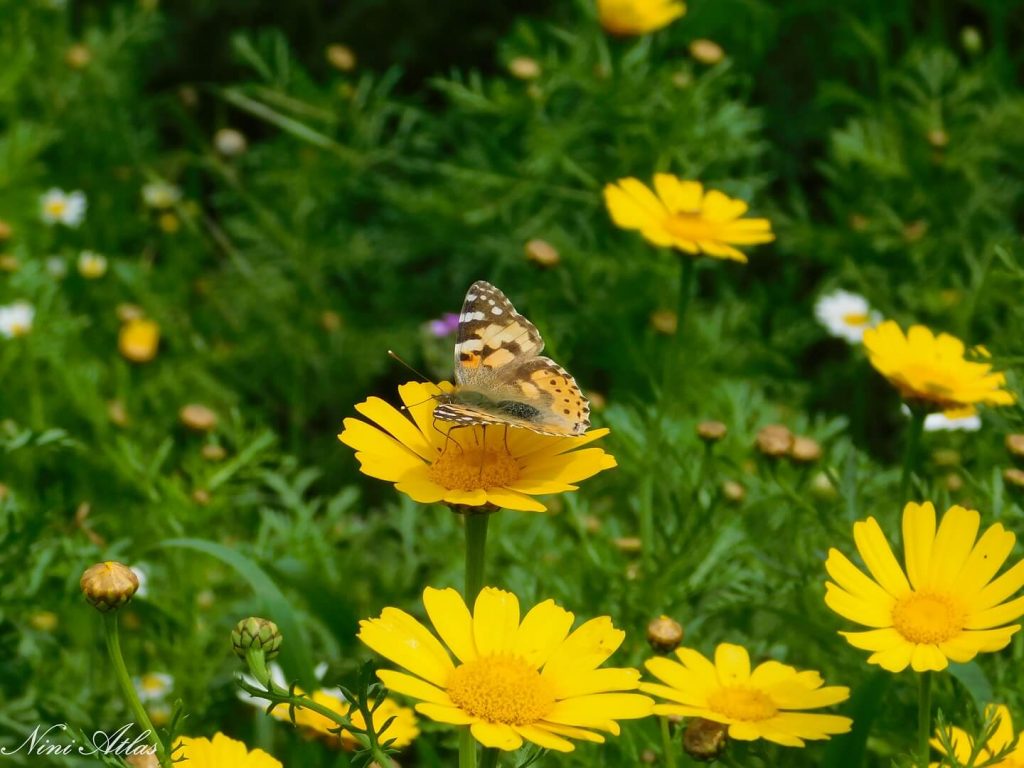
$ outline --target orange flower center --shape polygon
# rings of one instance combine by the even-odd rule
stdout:
[[[735,720],[750,722],[762,721],[774,717],[778,710],[769,696],[759,689],[747,686],[727,686],[718,689],[708,697],[709,708],[718,713]]]
[[[453,671],[448,681],[447,692],[455,705],[468,714],[492,723],[515,725],[527,725],[543,719],[554,707],[555,697],[550,685],[535,669],[520,658],[508,655],[493,655],[479,658],[461,665]]]
[[[507,486],[519,479],[520,469],[514,457],[504,448],[499,449],[461,448],[456,445],[450,445],[434,462],[428,471],[432,481],[450,490],[461,490],[465,491]]]
[[[959,635],[963,629],[967,611],[951,595],[934,593],[912,593],[896,602],[892,610],[893,627],[908,641],[917,644],[932,644],[944,642]]]
[[[869,321],[869,316],[865,313],[851,313],[843,316],[842,321],[848,325],[858,327],[867,325]]]
[[[676,213],[664,220],[663,225],[664,229],[674,237],[685,240],[696,241],[719,240],[718,228],[712,223],[703,218],[701,214],[697,213]]]

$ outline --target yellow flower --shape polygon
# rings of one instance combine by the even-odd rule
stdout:
[[[392,746],[398,749],[406,748],[420,733],[413,710],[399,705],[388,697],[373,714],[374,728],[378,729],[389,720],[394,718],[380,736],[381,743],[394,740]],[[339,736],[337,732],[338,726],[334,721],[310,709],[296,707],[295,712],[295,725],[312,730],[333,745],[337,745]],[[350,711],[350,706],[340,694],[327,689],[319,689],[310,694],[313,701],[339,714],[349,717],[355,727],[365,729],[365,720],[357,708]],[[351,732],[343,730],[340,735],[342,748],[352,750],[359,744]],[[292,720],[287,707],[274,707],[273,716],[284,721]],[[296,693],[302,693],[301,689],[296,689]]]
[[[1015,736],[1011,714],[1005,705],[988,705],[985,710],[985,722],[990,723],[998,718],[998,725],[990,738],[978,751],[973,763],[970,762],[975,749],[974,739],[959,727],[951,726],[947,731],[957,762],[963,765],[984,765],[993,768],[1018,768],[1024,765],[1024,738],[999,762],[988,762],[1014,742]],[[937,737],[931,740],[931,745],[945,756],[946,752],[938,736],[940,731],[936,730]],[[939,763],[931,763],[929,768],[938,768]]]
[[[372,397],[355,407],[369,422],[354,418],[345,419],[340,441],[355,449],[363,473],[395,484],[396,489],[420,503],[441,502],[471,506],[492,505],[507,509],[544,512],[547,508],[533,496],[577,490],[575,483],[617,465],[614,457],[599,448],[577,449],[608,434],[608,429],[597,429],[579,437],[553,437],[515,428],[461,426],[435,422],[432,415],[436,397],[453,389],[447,381],[437,385],[411,382],[399,387],[399,394],[412,420],[380,398]]]
[[[835,583],[826,582],[826,604],[838,614],[872,630],[840,633],[855,647],[873,652],[867,661],[897,673],[910,666],[917,672],[946,669],[949,661],[968,662],[979,653],[1002,650],[1021,626],[1007,624],[1024,614],[1024,597],[1004,602],[1024,585],[1024,561],[1018,562],[996,579],[992,579],[1010,555],[1017,537],[997,523],[978,537],[980,513],[955,505],[946,512],[936,531],[936,512],[931,502],[906,504],[903,514],[903,536],[906,571],[901,568],[874,517],[854,524],[854,539],[871,578],[836,549],[831,549],[825,567]]]
[[[182,737],[176,742],[173,757],[189,768],[282,768],[282,763],[263,751],[258,749],[249,752],[244,743],[232,739],[218,732],[213,739]]]
[[[646,34],[661,29],[686,13],[686,5],[678,0],[597,0],[597,4],[600,21],[605,30],[611,34],[626,36]]]
[[[703,253],[716,258],[747,262],[746,255],[732,246],[768,243],[774,240],[770,222],[763,218],[741,218],[749,208],[745,202],[731,198],[716,190],[705,191],[701,182],[681,180],[670,174],[655,174],[653,191],[636,178],[626,178],[605,187],[604,194],[606,205],[615,224],[621,228],[639,230],[645,239],[658,246],[670,246],[693,255]]]
[[[716,648],[714,662],[694,649],[680,648],[675,651],[678,661],[667,658],[653,658],[646,662],[647,670],[665,684],[642,683],[641,690],[672,702],[656,705],[654,714],[697,717],[729,725],[729,736],[734,739],[748,741],[764,739],[786,746],[804,747],[804,740],[824,739],[850,730],[853,721],[846,717],[824,714],[810,714],[803,711],[832,705],[849,699],[849,688],[836,686],[823,687],[821,675],[814,671],[801,671],[775,661],[764,662],[752,670],[748,653],[743,647],[723,642]]]
[[[569,738],[604,743],[600,730],[617,735],[621,731],[616,720],[641,718],[651,714],[652,700],[633,692],[638,686],[640,673],[633,669],[599,668],[623,642],[625,633],[614,628],[609,617],[592,619],[570,633],[575,616],[547,599],[522,617],[516,596],[489,586],[479,594],[472,614],[456,590],[427,588],[422,595],[427,614],[440,640],[415,618],[397,608],[386,608],[379,618],[361,621],[359,637],[370,648],[412,673],[380,670],[377,675],[390,690],[420,700],[415,710],[438,722],[469,727],[475,739],[485,746],[515,751],[527,740],[546,749],[568,752],[575,748]]]
[[[124,324],[120,331],[118,344],[120,353],[129,361],[139,363],[149,362],[155,357],[159,343],[160,333],[159,327],[154,321],[143,319],[134,319]]]
[[[863,341],[872,365],[896,387],[905,399],[927,404],[931,410],[944,411],[963,408],[980,403],[991,405],[1009,405],[1015,402],[1014,396],[1004,389],[1005,375],[992,372],[990,364],[966,360],[964,343],[945,332],[937,335],[922,325],[911,326],[906,336],[895,321],[886,321],[877,327],[864,332]],[[979,350],[980,356],[987,356],[984,350]]]

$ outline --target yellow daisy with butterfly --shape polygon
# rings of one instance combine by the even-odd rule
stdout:
[[[502,291],[480,280],[469,287],[460,317],[455,352],[455,384],[410,382],[399,387],[403,411],[374,396],[355,406],[363,419],[347,418],[339,440],[355,449],[363,473],[393,483],[397,490],[419,502],[543,512],[548,508],[535,497],[576,490],[577,483],[617,464],[613,456],[598,447],[583,447],[609,434],[607,429],[589,430],[589,405],[572,376],[550,358],[540,356],[544,344],[536,327],[516,311]]]

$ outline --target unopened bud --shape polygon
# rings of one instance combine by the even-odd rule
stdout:
[[[927,232],[928,228],[928,223],[923,220],[916,220],[904,226],[903,233],[904,239],[909,243],[917,242],[922,239]]]
[[[686,753],[695,760],[702,762],[709,762],[721,756],[728,744],[728,725],[697,717],[690,720],[687,725],[683,738],[683,746]]]
[[[1018,433],[1007,435],[1005,439],[1005,445],[1008,452],[1013,456],[1017,458],[1024,458],[1024,434]]]
[[[684,634],[682,624],[667,616],[663,615],[650,621],[647,627],[647,639],[652,648],[658,653],[668,653],[674,650],[681,644]]]
[[[218,417],[215,411],[204,405],[196,403],[190,403],[181,408],[179,415],[180,420],[184,426],[194,431],[201,432],[208,432],[214,429],[217,425],[218,421]]]
[[[691,56],[700,63],[710,66],[721,62],[724,57],[724,49],[717,43],[707,39],[697,39],[692,42],[689,48]]]
[[[823,500],[830,500],[837,497],[837,491],[831,479],[827,473],[823,471],[819,471],[811,478],[810,489],[812,494],[816,497]]]
[[[538,78],[542,73],[542,69],[539,63],[535,59],[524,56],[516,57],[509,61],[508,68],[510,74],[519,79],[526,80],[530,80]]]
[[[117,305],[115,310],[118,320],[124,323],[143,318],[145,314],[141,307],[134,304],[126,303],[122,303]]]
[[[126,758],[126,764],[132,768],[160,768],[159,761],[155,753],[145,753],[147,754],[131,755]]]
[[[726,480],[722,486],[722,492],[727,501],[734,504],[740,504],[745,500],[746,492],[744,486],[737,482],[732,480]]]
[[[954,493],[958,492],[964,488],[964,480],[958,473],[949,473],[944,480],[945,487],[951,492]]]
[[[722,440],[727,434],[728,429],[726,425],[719,421],[705,421],[698,424],[696,428],[697,433],[700,439],[708,443],[713,443]]]
[[[212,463],[223,461],[227,455],[227,451],[220,444],[214,443],[206,443],[201,450],[201,454],[204,459]]]
[[[247,141],[245,136],[238,130],[231,128],[224,128],[217,131],[214,136],[213,142],[215,147],[218,152],[226,157],[234,157],[242,155],[247,149]]]
[[[525,246],[525,252],[527,259],[542,267],[552,267],[557,265],[560,260],[560,255],[556,248],[548,242],[542,239],[536,238],[527,242]]]
[[[675,335],[678,325],[678,318],[677,313],[671,310],[657,310],[651,314],[650,319],[651,326],[659,333],[666,335]]]
[[[10,239],[13,233],[13,228],[6,220],[0,220],[0,242],[4,242]]]
[[[961,43],[965,51],[973,55],[980,53],[982,51],[984,42],[980,32],[975,26],[967,26],[962,29],[961,34]]]
[[[258,617],[249,617],[240,621],[231,633],[231,639],[233,650],[239,658],[245,659],[248,651],[263,651],[266,660],[271,660],[277,656],[283,640],[277,625],[272,621]]]
[[[944,149],[949,143],[949,136],[947,132],[940,128],[933,128],[927,132],[926,137],[929,144],[936,149]]]
[[[789,452],[792,460],[799,463],[812,463],[821,459],[822,455],[822,449],[819,443],[812,438],[801,436],[794,437]]]
[[[643,547],[642,540],[638,537],[620,537],[613,540],[614,544],[619,551],[624,553],[631,554],[639,553]]]
[[[81,70],[87,67],[91,61],[92,57],[90,49],[84,44],[77,43],[70,46],[65,53],[65,62],[71,69]]]
[[[357,62],[357,58],[353,50],[348,46],[341,44],[333,44],[328,46],[325,52],[326,58],[329,64],[340,71],[345,72],[351,72],[356,68]]]
[[[756,448],[764,455],[771,458],[777,458],[788,455],[794,443],[794,437],[789,429],[782,425],[775,424],[766,426],[759,431],[756,438]]]
[[[135,573],[126,565],[113,561],[107,561],[90,566],[83,574],[80,580],[80,587],[88,602],[101,612],[106,613],[117,609],[129,601],[139,588],[139,580]]]
[[[1024,487],[1024,470],[1016,468],[1008,468],[1003,471],[1003,476],[1005,483],[1019,489]]]
[[[339,330],[342,326],[342,318],[340,314],[332,310],[325,310],[321,315],[320,319],[321,327],[328,332],[334,332]]]

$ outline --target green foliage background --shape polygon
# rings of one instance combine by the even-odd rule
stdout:
[[[269,572],[301,619],[304,637],[286,638],[330,665],[329,680],[349,682],[368,653],[355,640],[356,621],[392,604],[417,610],[422,587],[460,584],[461,524],[446,508],[423,508],[359,474],[353,454],[334,437],[356,403],[375,393],[395,402],[395,385],[410,377],[383,354],[390,347],[435,378],[447,378],[451,339],[434,340],[423,324],[459,307],[465,287],[480,277],[497,283],[544,332],[551,354],[609,403],[594,420],[613,429],[607,445],[621,465],[553,503],[553,516],[500,513],[493,522],[488,581],[514,590],[525,604],[552,596],[582,618],[609,613],[629,634],[617,662],[642,663],[646,621],[663,612],[678,618],[701,651],[728,640],[852,687],[854,699],[838,709],[872,730],[826,744],[792,751],[761,744],[734,747],[737,765],[906,765],[915,716],[913,676],[878,674],[835,633],[847,625],[823,606],[824,558],[830,545],[852,553],[851,522],[874,514],[896,542],[902,427],[897,399],[856,350],[828,337],[812,318],[814,297],[835,286],[861,292],[888,317],[952,332],[987,347],[1010,374],[1024,356],[1020,253],[1024,171],[1023,11],[1009,2],[695,0],[683,20],[648,38],[609,40],[588,0],[518,4],[373,0],[344,3],[51,3],[1,0],[0,30],[0,217],[14,228],[5,250],[20,266],[0,275],[0,304],[26,298],[38,308],[33,332],[0,348],[0,744],[18,743],[36,722],[67,722],[87,730],[123,723],[127,716],[105,666],[96,617],[77,593],[81,570],[102,558],[146,565],[149,595],[134,602],[125,639],[131,669],[171,671],[193,735],[226,731],[296,767],[345,766],[348,761],[236,701],[227,635],[235,620],[262,608],[248,584],[218,560],[165,542],[188,537],[222,542]],[[775,225],[778,242],[751,250],[750,265],[699,262],[696,301],[677,340],[655,332],[650,314],[676,305],[679,259],[610,224],[599,193],[608,181],[666,170],[746,199]],[[980,433],[928,435],[927,450],[955,449],[952,467],[929,458],[914,494],[942,506],[961,501],[1021,532],[1021,498],[1002,481],[1004,435],[1022,426],[1019,407],[986,413]],[[938,704],[951,721],[977,722],[979,705],[996,698],[1024,719],[1019,683],[1024,645],[1018,637],[1008,650],[938,678]],[[637,765],[646,750],[660,751],[654,720],[627,725],[621,738],[540,763],[582,767]],[[825,445],[820,467],[768,466],[751,448],[758,427],[779,421]],[[162,327],[161,351],[153,363],[132,366],[117,355],[118,303],[137,303]],[[89,213],[78,230],[48,228],[38,220],[39,195],[52,186],[86,191]],[[164,233],[139,196],[142,184],[160,177],[182,186],[178,232]],[[429,724],[402,766],[451,765],[452,734]],[[222,416],[211,436],[187,433],[177,415],[187,402],[205,402]],[[708,462],[693,427],[707,417],[727,422],[731,433]],[[212,134],[228,125],[248,136],[249,151],[231,160],[214,151]],[[107,255],[110,273],[92,282],[75,273],[73,259],[85,247]],[[545,271],[524,258],[524,242],[539,236],[559,249],[561,264]],[[334,40],[353,46],[361,65],[348,75],[329,68],[322,51]],[[702,36],[720,42],[728,56],[716,66],[695,63],[686,47]],[[514,56],[536,58],[543,75],[525,83],[505,71]],[[64,53],[80,41],[93,55],[84,70],[67,66]],[[729,504],[720,491],[726,478],[745,485],[745,501]],[[66,279],[54,279],[44,265],[56,253],[72,266]],[[644,551],[631,555],[614,546],[618,536],[642,536]],[[663,382],[664,357],[677,346],[686,360]],[[107,414],[110,401],[123,402],[129,424],[117,427]],[[219,464],[201,457],[204,441],[227,449]],[[39,611],[57,614],[57,629],[39,629]],[[11,765],[48,764],[14,755]]]

